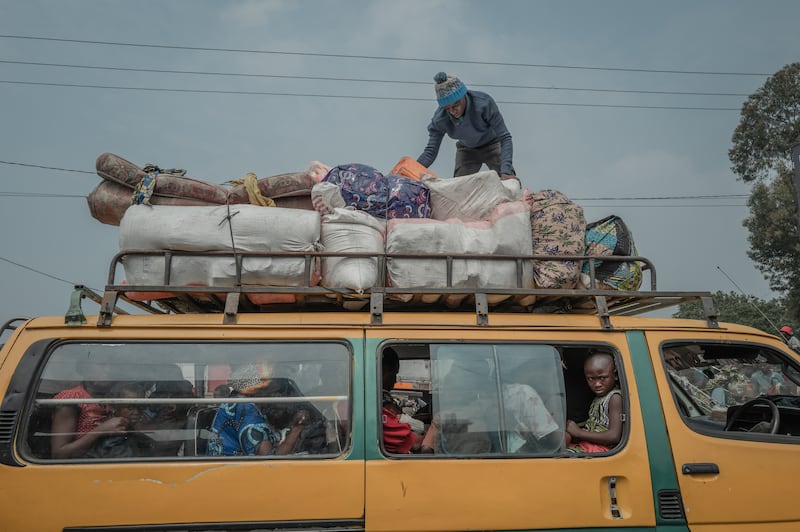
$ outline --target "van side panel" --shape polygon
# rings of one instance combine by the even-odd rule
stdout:
[[[0,530],[55,532],[70,527],[117,527],[171,524],[190,531],[198,523],[213,524],[210,528],[247,523],[258,525],[278,524],[312,528],[336,524],[360,528],[363,524],[364,507],[363,388],[363,336],[361,327],[309,331],[303,330],[208,326],[191,331],[170,329],[118,327],[102,331],[102,341],[112,345],[133,339],[166,342],[187,339],[221,343],[246,339],[251,342],[329,340],[350,345],[353,364],[351,446],[342,456],[317,458],[310,456],[248,458],[241,460],[212,457],[90,462],[83,460],[68,461],[28,460],[21,454],[19,432],[15,438],[15,457],[23,466],[0,465]],[[7,391],[15,367],[28,355],[24,347],[45,339],[39,330],[27,335],[23,331],[9,354],[7,363],[0,373],[0,390]],[[97,329],[91,326],[84,329],[47,330],[51,340],[97,338]],[[37,382],[29,382],[27,400],[32,401]],[[22,427],[27,422],[21,418],[17,426]]]
[[[766,338],[761,335],[714,331],[647,331],[646,338],[655,374],[656,389],[659,393],[670,441],[674,473],[680,485],[688,523],[692,531],[712,532],[793,531],[800,529],[800,507],[795,500],[800,469],[797,439],[779,435],[751,433],[737,430],[727,431],[722,428],[692,429],[682,414],[671,387],[675,382],[670,376],[663,356],[664,346],[678,342],[692,342],[698,345],[733,350],[735,358],[737,346],[767,350],[780,354],[798,368],[798,356],[775,338]],[[692,473],[688,468],[695,464],[715,466],[718,471]],[[723,416],[721,425],[726,424]]]
[[[646,436],[653,493],[655,494],[656,512],[656,522],[659,527],[670,525],[679,530],[688,530],[684,516],[667,518],[666,503],[673,509],[677,505],[682,506],[679,513],[683,513],[682,503],[668,436],[656,384],[650,355],[644,335],[641,331],[629,331],[627,336],[635,378],[639,389],[638,397],[641,405],[643,422]]]
[[[366,414],[371,420],[366,431],[366,522],[368,530],[655,530],[654,504],[641,406],[637,397],[642,390],[634,379],[625,334],[594,331],[549,331],[473,329],[403,329],[387,329],[368,330],[365,356],[367,381]],[[459,345],[468,345],[472,342],[526,342],[544,344],[595,343],[614,347],[622,358],[627,376],[628,403],[630,411],[627,440],[619,451],[608,456],[588,457],[569,456],[458,458],[437,455],[385,456],[380,448],[377,414],[380,406],[376,371],[368,367],[379,358],[375,352],[381,342],[396,339],[411,342],[455,342]],[[610,481],[614,483],[618,516],[613,516]]]

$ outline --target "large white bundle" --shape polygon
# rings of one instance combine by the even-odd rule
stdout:
[[[520,199],[520,193],[515,185],[505,186],[496,171],[490,170],[469,175],[445,179],[425,179],[424,182],[430,190],[431,206],[431,218],[438,220],[457,219],[463,221],[477,221],[485,219],[490,216],[495,206],[501,203]]]
[[[325,252],[340,252],[382,254],[384,247],[385,220],[379,220],[365,212],[347,209],[337,208],[332,213],[322,217],[321,240]],[[343,258],[327,257],[322,260],[322,285],[329,288],[348,288],[359,292],[376,285],[379,278],[378,263],[376,258]]]
[[[530,255],[532,251],[529,205],[523,201],[498,204],[486,220],[478,222],[397,219],[390,221],[386,245],[387,253],[515,255]],[[516,262],[511,260],[453,260],[452,286],[458,288],[516,288]],[[389,259],[387,263],[389,282],[393,287],[406,288],[438,288],[446,286],[447,278],[446,260]],[[530,261],[523,261],[522,288],[533,288],[532,267]]]
[[[236,249],[244,251],[311,251],[319,238],[319,214],[315,211],[296,209],[273,208],[244,204],[227,206],[156,206],[134,205],[127,210],[120,224],[120,249],[166,249],[192,251],[232,250],[231,233]],[[230,211],[230,222],[226,219]]]
[[[237,251],[314,251],[318,248],[320,219],[316,211],[262,207],[251,205],[230,206],[230,219],[228,206],[150,206],[138,205],[128,208],[120,223],[119,243],[121,251],[143,250],[214,251],[233,251],[232,241]],[[236,282],[234,257],[185,257],[175,256],[172,262],[170,285],[207,285],[230,286]],[[299,286],[304,284],[305,262],[303,258],[245,258],[242,265],[242,283],[275,286]],[[164,261],[163,257],[147,257],[129,256],[123,263],[128,284],[163,285]]]

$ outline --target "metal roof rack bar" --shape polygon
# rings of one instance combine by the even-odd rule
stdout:
[[[115,305],[118,297],[149,313],[222,313],[224,323],[236,323],[238,312],[288,311],[297,308],[307,311],[328,310],[332,307],[361,310],[369,306],[372,324],[382,324],[385,311],[436,310],[436,305],[449,304],[448,310],[466,310],[463,305],[473,305],[477,323],[488,325],[490,310],[497,312],[561,313],[596,314],[604,328],[611,328],[611,316],[635,315],[705,298],[704,307],[709,324],[716,324],[716,312],[709,292],[658,292],[656,285],[656,269],[648,259],[638,256],[588,256],[443,254],[295,252],[256,252],[228,251],[196,252],[169,250],[131,250],[116,254],[110,266],[98,326],[109,326],[114,313],[120,314]],[[321,260],[327,258],[375,259],[378,273],[376,285],[363,291],[319,286],[314,278]],[[180,286],[171,284],[177,257],[228,258],[236,268],[226,286]],[[588,265],[589,287],[566,289],[524,287],[526,277],[530,278],[533,261],[582,262]],[[303,259],[303,276],[300,286],[274,286],[241,284],[247,261],[258,258],[287,259]],[[454,286],[454,270],[463,261],[507,261],[515,267],[513,286],[479,287]],[[443,261],[445,265],[441,287],[408,288],[385,285],[392,262],[397,260]],[[600,262],[636,262],[649,276],[650,290],[629,291],[609,289],[597,281],[596,267]],[[157,257],[164,261],[162,284],[116,283],[116,274],[130,257]],[[261,303],[250,297],[257,295],[290,294],[295,303]],[[153,294],[153,300],[146,299],[148,294]]]

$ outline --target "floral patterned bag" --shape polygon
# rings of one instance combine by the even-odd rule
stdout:
[[[534,255],[583,255],[585,250],[585,240],[586,224],[582,207],[572,202],[561,192],[554,190],[542,190],[525,197],[531,208],[532,243]],[[577,284],[581,268],[581,261],[566,260],[562,261],[544,260],[533,260],[534,281],[538,288],[556,288],[573,289]]]

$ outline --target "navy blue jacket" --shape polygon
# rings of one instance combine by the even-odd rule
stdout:
[[[454,118],[442,107],[437,108],[428,127],[429,137],[427,145],[417,161],[425,167],[430,167],[436,159],[442,141],[445,134],[458,141],[457,145],[472,148],[481,147],[499,139],[501,146],[501,174],[513,174],[513,150],[512,139],[497,105],[491,96],[483,92],[468,90],[466,96],[466,108],[463,116],[458,119]]]

